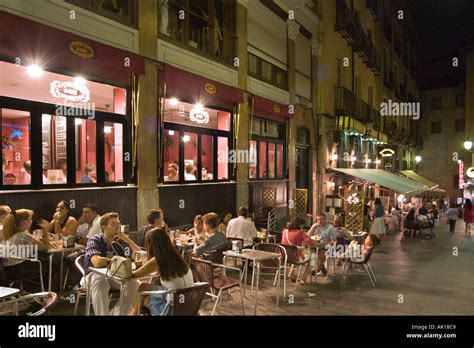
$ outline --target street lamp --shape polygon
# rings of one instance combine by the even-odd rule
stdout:
[[[473,142],[468,140],[469,141],[465,141],[464,143],[464,147],[467,151],[471,151],[471,150],[473,146]]]
[[[418,155],[418,156],[415,157],[415,161],[417,164],[422,161],[422,157]]]

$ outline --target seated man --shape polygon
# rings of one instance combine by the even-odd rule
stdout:
[[[255,226],[254,222],[247,219],[248,215],[248,211],[246,207],[243,206],[239,208],[238,217],[230,220],[227,226],[227,237],[232,238],[239,238],[244,240],[244,248],[253,246],[253,239],[257,237],[257,230]]]
[[[152,209],[148,211],[146,218],[147,218],[148,224],[140,228],[138,232],[137,239],[137,244],[141,247],[145,247],[145,239],[147,232],[154,228],[159,228],[163,229],[167,231],[168,227],[164,221],[164,217],[162,209]]]
[[[218,230],[219,220],[219,215],[215,213],[209,213],[203,216],[203,224],[204,230],[209,237],[199,246],[195,246],[193,256],[199,257],[206,253],[217,251],[224,249],[228,246],[228,242],[226,236]]]
[[[327,223],[326,217],[324,213],[319,213],[316,218],[317,222],[313,224],[307,234],[309,236],[316,236],[320,241],[317,246],[318,248],[318,261],[317,272],[321,271],[324,276],[327,276],[327,271],[324,265],[326,258],[326,250],[329,246],[329,244],[336,243],[336,232],[332,224]]]
[[[100,224],[103,232],[92,237],[88,240],[84,262],[84,266],[86,273],[87,282],[89,283],[91,293],[92,303],[95,315],[118,315],[121,313],[128,313],[132,305],[140,283],[135,279],[131,279],[126,283],[123,295],[123,308],[120,308],[120,303],[116,304],[112,311],[109,310],[109,291],[111,287],[115,289],[120,289],[120,283],[114,279],[108,279],[102,275],[93,272],[87,273],[89,267],[103,268],[107,267],[111,260],[109,255],[113,255],[112,242],[116,241],[121,244],[128,253],[136,252],[141,250],[135,243],[120,230],[121,226],[118,213],[107,213],[101,217]],[[85,286],[85,279],[83,278],[80,283]]]

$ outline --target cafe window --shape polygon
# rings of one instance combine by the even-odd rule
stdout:
[[[130,176],[126,174],[124,156],[127,152],[124,147],[126,138],[125,119],[127,95],[126,89],[81,78],[43,71],[40,76],[30,75],[27,67],[0,61],[0,127],[2,134],[2,176],[1,189],[11,189],[19,185],[35,188],[61,186],[75,187],[80,186],[112,185],[126,182]]]
[[[69,3],[96,13],[100,15],[114,20],[130,26],[136,27],[137,23],[138,0],[65,0]]]
[[[162,175],[164,183],[183,183],[231,180],[229,167],[232,162],[231,141],[231,125],[232,117],[230,112],[179,101],[175,99],[165,99],[164,104],[165,108],[164,113],[165,127],[163,145],[163,164]]]
[[[287,89],[287,71],[286,71],[263,59],[249,52],[248,57],[248,63],[249,67],[248,69],[249,75],[257,78],[283,89]]]
[[[161,0],[158,2],[159,24],[159,34],[161,38],[169,39],[179,42],[188,48],[231,64],[234,57],[234,44],[235,40],[234,31],[234,16],[235,0]]]
[[[65,116],[59,116],[44,114],[42,116],[42,158],[43,180],[43,184],[47,185],[60,184],[67,184],[67,124]]]
[[[252,138],[249,142],[249,156],[250,160],[249,171],[249,179],[258,179],[262,180],[271,179],[283,179],[285,174],[284,167],[285,169],[285,125],[281,123],[276,122],[260,118],[252,118]]]
[[[10,109],[0,109],[0,118],[1,122],[0,126],[2,137],[2,178],[3,184],[7,186],[18,185],[31,185],[31,148],[30,144],[31,138],[30,112]]]

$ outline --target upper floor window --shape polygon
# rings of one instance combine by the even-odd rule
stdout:
[[[248,54],[249,60],[249,66],[248,71],[250,75],[283,89],[287,89],[287,71],[286,71],[263,59],[251,53]]]
[[[458,132],[464,132],[465,130],[465,119],[458,119],[456,120],[455,121],[455,131]]]
[[[437,134],[442,132],[442,126],[441,121],[434,121],[436,122],[431,122],[431,134]]]
[[[465,105],[465,95],[463,94],[459,94],[461,95],[456,95],[456,107],[466,106]]]
[[[431,100],[431,109],[441,109],[442,107],[442,97],[432,97]]]
[[[137,23],[137,10],[138,0],[66,0],[67,2],[94,12],[101,15],[130,26],[136,27]]]
[[[159,0],[158,6],[159,18],[158,17],[159,33],[161,37],[178,41],[187,47],[231,64],[234,57],[234,11],[235,5],[234,0]]]

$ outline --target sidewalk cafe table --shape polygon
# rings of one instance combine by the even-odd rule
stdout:
[[[48,291],[51,291],[53,258],[55,254],[61,253],[60,272],[60,285],[59,289],[61,289],[62,282],[63,272],[64,252],[73,252],[78,250],[85,249],[85,245],[77,244],[73,247],[66,248],[62,246],[63,241],[61,240],[59,241],[55,241],[50,243],[54,246],[49,248],[47,252],[49,255],[49,268],[48,287]]]
[[[281,254],[258,250],[248,249],[243,249],[241,253],[234,251],[229,250],[223,252],[224,256],[224,264],[227,257],[232,258],[241,258],[244,262],[244,283],[243,290],[245,296],[245,288],[247,284],[247,280],[248,262],[252,260],[257,271],[256,274],[256,289],[255,293],[254,314],[255,316],[257,314],[258,294],[259,285],[260,269],[260,265],[262,261],[271,260],[278,260],[278,269],[281,270]],[[280,286],[280,276],[278,276],[277,293],[276,305],[279,306]]]

